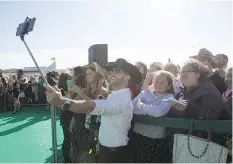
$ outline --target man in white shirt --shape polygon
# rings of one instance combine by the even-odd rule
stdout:
[[[98,162],[103,163],[125,163],[130,162],[127,145],[129,140],[128,136],[128,132],[130,128],[133,115],[132,99],[130,90],[128,86],[131,84],[138,85],[142,82],[142,78],[141,74],[137,68],[123,59],[119,59],[115,62],[107,63],[106,69],[110,72],[110,84],[113,90],[112,91],[106,100],[95,100],[87,101],[81,100],[77,101],[63,98],[60,92],[56,87],[52,87],[48,85],[44,86],[47,90],[46,94],[48,102],[52,105],[63,107],[63,110],[69,110],[76,113],[88,113],[94,115],[101,115],[101,123],[99,131],[99,140],[100,146]]]

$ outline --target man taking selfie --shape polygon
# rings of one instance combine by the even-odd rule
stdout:
[[[130,157],[127,145],[128,145],[128,132],[131,126],[131,122],[133,115],[132,98],[132,94],[129,88],[130,84],[138,85],[142,82],[142,78],[141,74],[137,68],[123,59],[119,59],[115,62],[107,63],[106,69],[110,72],[110,84],[113,90],[112,91],[106,100],[93,100],[89,101],[81,100],[72,100],[62,97],[60,90],[56,87],[52,87],[48,85],[44,85],[47,90],[46,94],[48,102],[52,105],[56,106],[63,107],[63,110],[69,110],[76,113],[88,113],[92,115],[97,115],[101,116],[101,123],[99,131],[99,143],[100,145],[98,161],[100,163],[125,163],[130,162]]]

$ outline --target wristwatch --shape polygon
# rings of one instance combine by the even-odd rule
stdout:
[[[65,98],[62,106],[62,110],[67,111],[65,110],[69,110],[71,102],[69,99]]]

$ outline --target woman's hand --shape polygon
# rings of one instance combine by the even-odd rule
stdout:
[[[176,110],[181,111],[185,111],[185,110],[187,107],[187,105],[177,104],[179,103],[173,103],[172,105]]]
[[[146,79],[148,82],[152,81],[154,76],[154,72],[149,72],[146,77]]]
[[[144,103],[142,102],[140,98],[138,98],[136,105],[139,110],[142,110],[142,107]]]
[[[138,101],[139,104],[143,104],[142,100],[139,98]]]
[[[229,98],[226,98],[224,94],[222,94],[222,99],[225,104],[227,102]]]

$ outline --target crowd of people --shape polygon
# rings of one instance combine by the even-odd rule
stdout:
[[[152,163],[171,162],[171,157],[168,152],[169,147],[167,143],[166,128],[153,125],[147,125],[133,121],[133,115],[148,115],[154,117],[161,117],[205,119],[218,120],[224,119],[228,120],[232,120],[232,68],[227,68],[228,58],[225,54],[218,54],[214,56],[209,50],[202,48],[196,56],[190,56],[190,58],[182,67],[170,61],[164,64],[160,62],[155,62],[150,65],[148,70],[146,63],[137,62],[134,66],[123,59],[119,59],[115,62],[111,62],[101,68],[95,61],[86,66],[75,67],[73,76],[65,73],[61,74],[58,86],[53,86],[45,85],[47,100],[50,104],[61,107],[61,124],[63,128],[64,136],[64,140],[62,149],[65,163],[105,162],[114,163],[128,162],[143,163]],[[185,100],[186,104],[173,103],[163,100],[173,98],[180,100]],[[217,134],[213,134],[214,142],[223,145],[225,144]],[[203,132],[198,132],[201,137],[205,138],[207,133]],[[188,132],[180,129],[179,133],[187,134]]]
[[[133,115],[148,115],[154,117],[163,117],[204,119],[219,120],[232,120],[232,68],[227,67],[228,63],[228,57],[224,54],[218,54],[214,56],[209,50],[202,48],[196,56],[190,56],[190,59],[186,61],[182,67],[170,61],[168,63],[154,62],[148,67],[142,62],[138,62],[134,65],[123,59],[119,59],[115,62],[111,62],[104,66],[99,66],[96,62],[83,66],[78,66],[73,69],[73,74],[65,73],[60,74],[56,82],[52,85],[44,85],[46,92],[47,102],[61,108],[61,115],[60,120],[63,131],[64,137],[62,148],[64,163],[89,163],[98,162],[103,163],[107,162],[112,163],[132,162],[137,163],[167,163],[172,161],[170,154],[167,152],[172,149],[172,145],[168,146],[166,132],[167,128],[151,125],[147,125],[133,121]],[[9,107],[14,113],[20,109],[19,99],[19,95],[23,92],[30,95],[28,101],[38,101],[37,93],[40,89],[33,88],[33,84],[43,87],[41,84],[41,78],[39,81],[32,77],[25,87],[23,77],[17,78],[12,76],[7,79],[2,77],[1,84],[1,95],[8,95],[1,99],[1,104],[7,103]],[[187,101],[186,105],[164,101],[170,98]],[[213,141],[225,146],[221,139]],[[201,132],[201,137],[206,138],[206,132]],[[179,133],[187,134],[186,130],[180,130]],[[30,92],[26,91],[29,87],[27,86],[31,86]],[[50,81],[56,81],[55,77]],[[212,137],[218,138],[217,134]]]
[[[21,103],[22,104],[46,104],[45,91],[45,90],[42,84],[43,81],[41,77],[33,76],[32,76],[28,78],[24,75],[23,70],[19,70],[19,74],[18,76],[14,74],[8,76],[4,76],[1,72],[0,77],[0,112],[3,112],[4,106],[7,111],[12,111],[13,115],[14,114],[19,111],[22,107]]]

